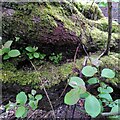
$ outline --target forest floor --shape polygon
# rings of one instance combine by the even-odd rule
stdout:
[[[54,87],[49,90],[48,89],[48,94],[51,100],[54,107],[54,111],[56,116],[56,118],[66,119],[70,118],[72,120],[74,118],[79,118],[81,120],[91,120],[91,117],[87,115],[86,114],[79,111],[79,109],[83,109],[83,104],[81,104],[85,101],[79,101],[77,105],[68,107],[70,106],[65,105],[63,101],[65,93],[71,89],[68,87],[64,94],[60,97],[59,97],[63,91],[67,83],[65,82],[63,82],[58,85]],[[34,111],[30,111],[27,118],[23,119],[26,120],[36,120],[48,118],[50,119],[54,117],[53,116],[52,113],[51,108],[48,101],[47,100],[46,96],[40,103],[39,107],[40,108]],[[113,20],[114,20],[120,23],[120,19],[119,10],[120,8],[118,6],[119,3],[113,3]],[[4,92],[4,95],[2,95],[7,97],[3,99],[3,103],[5,104],[9,101],[7,100],[15,100],[16,90],[14,89],[15,90],[10,90],[9,93]],[[0,116],[0,120],[3,118],[3,120],[17,120],[16,117],[15,119],[14,111],[8,111],[10,112],[6,114],[3,110],[3,112]],[[107,18],[107,7],[103,8],[102,6],[101,11],[102,9],[103,13]],[[117,89],[115,92],[116,94],[113,95],[113,97],[116,96],[119,98],[119,93],[116,93]],[[42,93],[45,97],[44,91],[36,91]],[[4,88],[5,91],[10,88]],[[102,118],[102,120],[106,120],[106,118]],[[75,107],[75,112],[74,110]],[[20,120],[22,119],[17,119]]]

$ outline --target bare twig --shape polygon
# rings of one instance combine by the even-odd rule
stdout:
[[[49,103],[53,112],[54,119],[55,118],[56,118],[53,106],[50,99],[45,87],[41,80],[40,80],[44,91],[48,100]],[[30,62],[37,73],[38,73],[38,72],[35,66],[31,60]],[[39,77],[38,77],[39,79],[41,78]]]
[[[72,115],[72,119],[74,119],[74,115],[76,107],[76,103],[73,107],[74,107],[73,110]]]
[[[68,82],[66,85],[59,98],[60,99],[66,90],[66,89],[68,85]]]
[[[108,112],[104,113],[101,113],[102,116],[113,116],[120,115],[120,111],[118,112],[112,113]]]
[[[74,66],[76,66],[76,59],[77,55],[80,45],[81,44],[79,44],[76,49],[76,51],[74,57]]]

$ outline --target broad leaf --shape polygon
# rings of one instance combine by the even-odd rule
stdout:
[[[8,54],[10,57],[16,57],[20,55],[20,54],[19,50],[14,49],[14,50],[9,51]]]
[[[42,99],[42,95],[36,95],[35,98],[37,101],[41,100]]]
[[[17,118],[21,118],[19,117],[23,118],[22,117],[26,111],[25,107],[23,106],[21,106],[17,108],[15,115]]]
[[[99,82],[98,78],[92,77],[94,78],[90,78],[87,82],[91,85],[94,84],[99,83]]]
[[[101,112],[101,107],[100,103],[97,98],[92,95],[89,95],[85,100],[85,109],[88,114],[92,117],[94,118],[98,116]]]
[[[28,103],[33,110],[37,109],[37,103],[39,102],[30,100],[30,102]]]
[[[113,70],[106,68],[105,67],[102,71],[101,76],[107,78],[114,78],[115,76],[115,72]]]
[[[36,90],[33,90],[32,88],[31,93],[33,96],[36,94]]]
[[[22,105],[26,103],[27,101],[27,97],[25,93],[26,92],[20,92],[16,97],[16,102],[22,104]]]
[[[64,98],[64,103],[69,105],[73,105],[77,103],[80,98],[80,94],[78,89],[73,89],[67,93]]]
[[[2,50],[2,54],[7,53],[10,51],[10,48],[3,48]]]
[[[38,49],[39,48],[34,46],[33,48],[34,52],[38,50]]]
[[[39,53],[36,52],[33,54],[35,58],[39,58]]]
[[[85,66],[82,70],[82,74],[86,76],[86,77],[90,77],[94,76],[95,73],[97,73],[97,69],[95,67],[89,66]]]
[[[120,106],[119,105],[115,105],[111,110],[110,112],[111,114],[118,113],[119,113]]]
[[[29,52],[34,52],[33,48],[31,46],[29,47],[24,48]]]
[[[29,100],[34,100],[34,96],[33,96],[30,94],[28,94]]]
[[[109,94],[99,94],[98,96],[103,99],[105,99],[110,102],[113,101],[111,95]]]
[[[10,48],[11,45],[13,41],[8,41],[4,44],[4,48]]]
[[[113,88],[112,88],[108,86],[109,87],[103,88],[104,87],[99,87],[98,90],[100,93],[112,93],[113,92]]]
[[[80,94],[80,98],[87,98],[90,94],[88,92],[84,92],[86,93]]]
[[[7,54],[3,56],[3,60],[6,60],[10,58],[8,55],[9,54]]]
[[[74,88],[77,88],[81,86],[85,86],[85,83],[81,78],[77,77],[71,77],[69,83],[70,86]]]

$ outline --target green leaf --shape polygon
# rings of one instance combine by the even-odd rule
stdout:
[[[80,98],[87,98],[90,94],[88,92],[84,92],[86,93],[80,94]]]
[[[19,106],[21,107],[18,107],[15,113],[15,116],[18,118],[22,117],[24,115],[25,111],[26,111],[24,106]]]
[[[32,88],[31,93],[33,96],[36,94],[36,90],[33,90]]]
[[[33,50],[34,52],[38,50],[38,47],[35,47],[34,45]]]
[[[94,78],[90,78],[87,82],[91,85],[94,84],[99,83],[99,82],[98,78],[92,77]]]
[[[69,84],[71,87],[80,89],[80,92],[81,94],[86,92],[85,82],[80,78],[78,77],[71,77],[69,83]]]
[[[82,74],[86,76],[86,77],[90,77],[94,76],[95,73],[97,73],[97,69],[95,67],[89,66],[85,66],[82,70]]]
[[[34,100],[34,96],[33,96],[30,94],[28,94],[29,100]]]
[[[16,97],[16,102],[19,103],[23,105],[27,102],[27,97],[25,93],[26,92],[20,92]]]
[[[2,50],[2,54],[7,53],[10,51],[10,48],[3,48]]]
[[[104,87],[99,87],[98,90],[100,93],[112,93],[113,92],[113,88],[112,88],[108,86],[109,87],[103,88]]]
[[[113,101],[111,95],[109,94],[99,94],[98,96],[103,99],[105,99],[110,102]]]
[[[13,41],[8,41],[4,44],[4,48],[10,48],[11,45]]]
[[[39,58],[39,53],[36,52],[33,54],[35,58]]]
[[[29,47],[24,48],[29,52],[34,52],[33,48],[31,46]]]
[[[70,86],[74,88],[77,88],[81,86],[85,86],[85,82],[79,77],[71,77],[69,83]]]
[[[16,57],[20,55],[20,54],[19,50],[14,49],[14,50],[9,51],[8,54],[10,57]]]
[[[27,53],[27,54],[29,58],[29,59],[33,59],[34,58],[32,53]]]
[[[113,102],[119,105],[120,107],[120,99],[117,99]]]
[[[85,100],[85,109],[88,114],[92,117],[94,118],[98,116],[101,112],[101,107],[100,103],[97,98],[92,95],[89,95]]]
[[[106,68],[105,67],[102,71],[101,76],[107,78],[114,78],[115,76],[115,72],[113,70]]]
[[[120,106],[119,105],[115,105],[111,110],[110,112],[111,114],[118,113],[119,113]]]
[[[3,60],[6,60],[10,58],[8,55],[9,54],[7,54],[3,56]]]
[[[22,114],[22,118],[23,118],[27,117],[28,109],[25,109],[25,111],[23,115]]]
[[[39,102],[31,100],[30,101],[29,103],[28,103],[30,107],[34,110],[37,109],[37,103]]]
[[[68,105],[73,105],[77,103],[80,98],[80,93],[78,89],[74,89],[70,90],[65,96],[64,99],[64,103]]]
[[[36,95],[35,98],[37,101],[41,100],[42,99],[42,95],[38,94],[40,95]]]

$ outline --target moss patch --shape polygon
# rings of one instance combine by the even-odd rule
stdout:
[[[60,83],[60,82],[65,80],[69,78],[68,77],[69,75],[73,75],[72,70],[73,66],[73,62],[67,63],[60,66],[56,66],[48,62],[41,66],[36,66],[38,70],[38,73],[34,71],[29,71],[17,70],[13,64],[8,62],[7,62],[3,64],[2,76],[2,82],[4,83],[8,83],[13,84],[11,83],[16,83],[23,86],[28,85],[29,85],[35,88],[42,88],[40,81],[42,80],[46,87],[49,88],[55,85]],[[110,68],[116,71],[116,77],[109,81],[115,84],[120,83],[120,77],[118,73],[119,73],[120,69],[118,65],[118,62],[120,62],[120,55],[116,53],[112,53],[108,56],[106,56],[101,58],[102,62],[101,67],[102,67],[101,69],[106,67],[109,68]],[[80,69],[81,69],[84,59],[85,58],[82,58],[76,61],[76,67]],[[41,78],[39,79],[38,80],[38,75]]]

